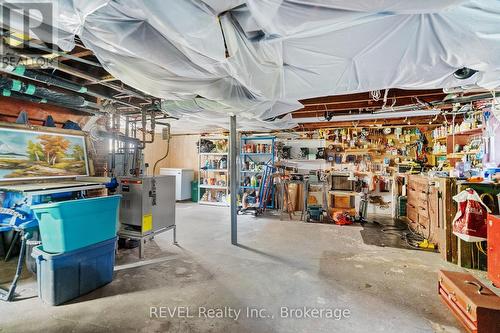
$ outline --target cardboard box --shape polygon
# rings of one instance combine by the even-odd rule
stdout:
[[[108,190],[105,188],[101,189],[97,189],[89,190],[87,192],[87,198],[98,197],[107,196],[108,194]]]
[[[333,195],[333,204],[334,208],[353,208],[353,206],[351,204],[351,196],[339,195]]]

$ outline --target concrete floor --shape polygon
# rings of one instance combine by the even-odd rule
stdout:
[[[179,247],[173,246],[170,232],[162,234],[146,246],[146,258],[140,263],[136,257],[137,249],[120,251],[117,261],[117,270],[112,283],[65,305],[54,307],[43,304],[36,296],[36,282],[26,273],[18,290],[22,299],[9,303],[0,302],[0,332],[212,332],[461,332],[460,326],[436,295],[436,276],[438,269],[461,270],[456,266],[442,261],[439,254],[405,249],[367,245],[362,240],[362,227],[303,223],[296,221],[281,221],[275,216],[258,217],[240,216],[238,234],[241,245],[237,247],[230,245],[229,209],[180,202],[177,206],[177,218]],[[314,308],[323,311],[323,318],[281,318],[281,307],[288,309]],[[203,315],[203,309],[224,309],[242,310],[237,321],[232,318],[208,318]],[[2,263],[0,267],[0,282],[5,283],[13,269],[13,263]],[[162,318],[151,317],[151,307],[163,307],[165,312]],[[248,318],[247,308],[258,309],[262,318]],[[174,311],[175,307],[181,310],[180,315],[170,315],[167,310]],[[191,318],[186,318],[182,307],[188,307]]]

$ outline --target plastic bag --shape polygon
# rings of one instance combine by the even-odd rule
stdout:
[[[462,240],[469,242],[477,242],[486,240],[487,234],[487,223],[486,225],[487,214],[489,211],[488,207],[484,205],[476,191],[472,189],[467,189],[452,197],[458,203],[458,208],[453,223],[453,233]]]

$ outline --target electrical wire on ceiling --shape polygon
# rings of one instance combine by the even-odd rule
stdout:
[[[467,113],[472,110],[472,108],[471,104],[464,104],[464,105],[460,107],[456,113],[458,114],[462,114]]]
[[[395,96],[393,99],[392,105],[391,103],[390,109],[393,110],[394,107],[397,102],[397,98]]]
[[[423,106],[424,107],[428,107],[430,103],[425,102],[419,99],[419,98],[415,96],[411,98],[414,99],[415,99],[417,103]]]
[[[385,109],[386,107],[388,95],[389,89],[385,89],[384,94],[383,100],[383,104],[382,109]]]
[[[370,91],[370,93],[369,93],[372,99],[372,100],[377,101],[379,101],[381,96],[381,94],[380,90],[373,90],[375,91]]]
[[[156,161],[153,167],[153,176],[155,175],[155,171],[158,164],[165,159],[166,159],[169,153],[170,143],[171,136],[170,129],[170,124],[168,123],[166,123],[164,129],[163,128],[164,134],[162,135],[166,138],[167,146],[166,154]]]
[[[497,110],[497,106],[496,91],[493,91],[491,92],[493,97],[492,100],[491,109],[493,114],[498,118],[500,118],[500,110]]]
[[[438,117],[438,115],[436,115],[430,122],[429,120],[429,125],[430,125],[436,121]]]
[[[423,7],[419,2],[404,2],[388,15],[379,15],[385,6],[383,1],[364,2],[363,6],[353,5],[351,1],[344,0],[320,6],[304,1],[276,1],[271,7],[268,1],[202,1],[203,6],[196,6],[197,1],[175,1],[167,8],[157,1],[104,2],[96,7],[84,1],[68,1],[68,6],[60,6],[58,15],[65,20],[56,20],[57,35],[53,43],[65,51],[76,44],[92,50],[113,77],[156,97],[168,100],[194,101],[193,107],[179,108],[172,102],[176,117],[186,117],[193,126],[226,125],[227,111],[244,114],[244,121],[255,120],[250,126],[285,129],[295,126],[292,119],[273,118],[297,110],[299,99],[370,91],[370,99],[381,100],[381,87],[420,89],[472,84],[483,87],[491,87],[498,81],[498,54],[500,39],[495,33],[496,15],[500,9],[495,1],[474,2],[474,17],[470,16],[471,4],[457,0],[445,6],[436,1]],[[469,41],[480,43],[482,48],[470,48],[466,55],[459,50]],[[296,12],[308,18],[307,24],[295,25]],[[408,40],[408,33],[420,29],[422,39]],[[383,37],[371,44],[371,33],[378,30]],[[227,50],[241,50],[227,63]],[[358,48],[348,47],[353,40],[366,47]],[[273,38],[255,38],[257,31]],[[96,67],[96,61],[83,59],[87,65]],[[456,43],[456,31],[460,31],[462,43]],[[190,118],[195,108],[201,111],[199,116]],[[280,49],[276,51],[276,41],[285,41]],[[142,43],[141,38],[147,34],[149,43]],[[473,70],[479,62],[481,66],[480,73]],[[37,17],[28,11],[25,18]],[[352,16],[354,10],[365,14]],[[373,15],[377,20],[365,20]],[[438,33],[441,38],[429,38]],[[188,19],[191,24],[180,24]],[[436,20],[423,19],[431,16]],[[478,28],[484,33],[477,35]],[[74,32],[83,32],[75,37]],[[69,54],[58,52],[63,57]]]

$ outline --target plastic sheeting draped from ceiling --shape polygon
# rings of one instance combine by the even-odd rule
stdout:
[[[87,47],[91,49],[110,73],[124,82],[149,94],[172,101],[166,104],[167,110],[175,116],[191,115],[190,120],[203,126],[226,124],[228,113],[240,114],[250,125],[254,119],[256,128],[289,128],[295,124],[288,119],[269,122],[264,120],[300,108],[299,99],[389,88],[424,89],[476,84],[489,89],[500,85],[500,2],[491,0],[479,1],[447,0],[440,1],[354,0],[313,0],[309,1],[257,0],[187,0],[183,1],[139,0],[105,1],[58,0],[60,16],[56,27],[73,34],[78,34]],[[468,80],[456,80],[451,73],[464,66],[479,70]],[[67,36],[58,43],[62,47],[71,48]]]

